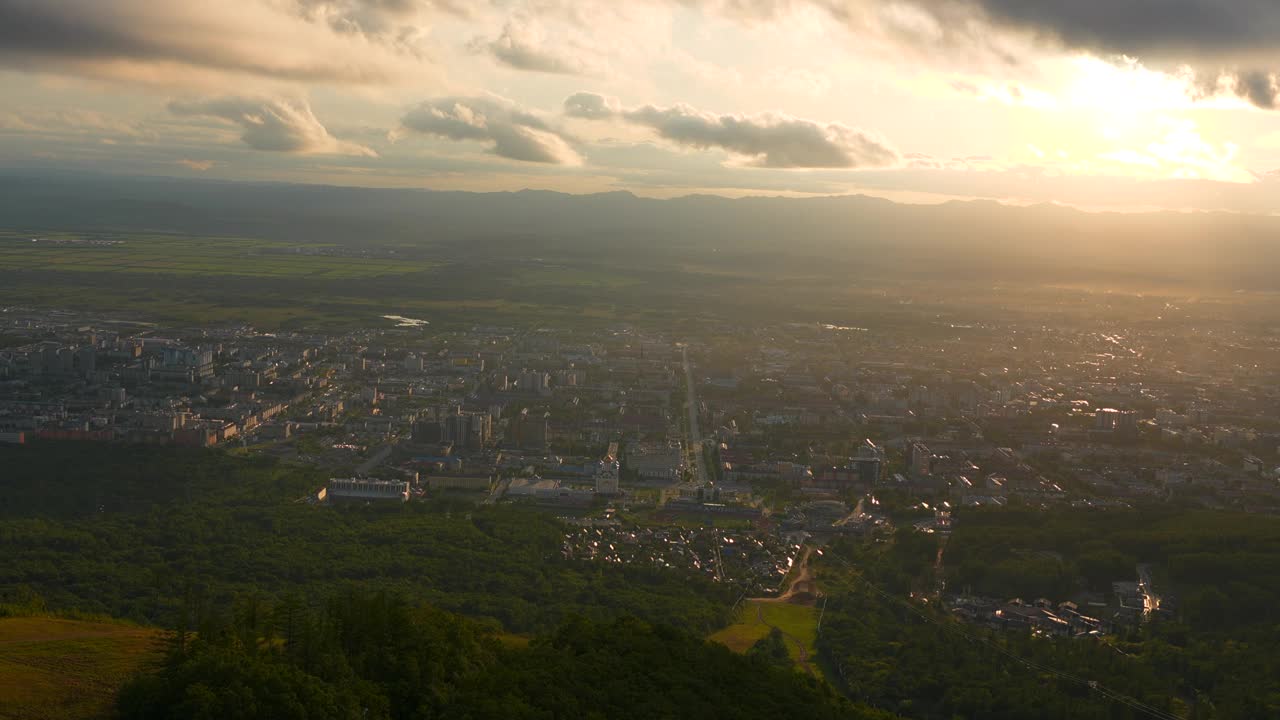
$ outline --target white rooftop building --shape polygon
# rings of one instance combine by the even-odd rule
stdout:
[[[341,501],[371,501],[375,500],[408,501],[410,494],[410,484],[406,481],[392,481],[349,478],[351,479],[333,478],[329,480],[324,499],[330,502]]]

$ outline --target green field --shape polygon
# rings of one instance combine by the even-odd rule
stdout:
[[[256,278],[302,278],[336,280],[363,279],[428,271],[436,265],[420,260],[403,260],[385,257],[353,257],[325,254],[335,252],[334,246],[300,245],[244,238],[175,236],[171,235],[87,236],[58,234],[33,236],[29,233],[0,232],[0,270],[49,270],[63,272],[153,274],[208,276],[220,275]]]
[[[642,281],[595,269],[510,261],[468,248],[462,257],[447,258],[423,248],[367,244],[346,246],[284,242],[242,237],[206,237],[164,234],[81,234],[0,230],[0,304],[129,314],[150,321],[199,324],[248,323],[264,329],[293,328],[327,329],[360,327],[388,322],[380,317],[389,313],[427,319],[436,326],[502,318],[597,322],[617,320],[618,312],[608,293],[638,286]],[[649,310],[649,304],[632,301],[632,306]]]
[[[755,602],[747,600],[740,607],[734,623],[709,636],[709,640],[719,643],[738,653],[744,653],[751,648],[754,644],[768,635],[770,628],[759,620]]]
[[[797,309],[807,318],[815,313],[843,318],[842,313],[824,311],[823,302],[845,308],[849,296],[830,297],[832,284],[811,275],[769,269],[708,272],[688,262],[682,251],[602,253],[598,251],[537,249],[491,240],[394,244],[375,237],[357,237],[339,244],[251,237],[124,232],[69,233],[57,229],[19,230],[0,228],[0,304],[130,316],[134,319],[177,324],[249,324],[262,329],[336,330],[378,325],[386,313],[426,319],[435,327],[463,327],[477,322],[544,323],[597,326],[619,322],[649,322],[671,327],[727,313],[760,319],[771,316],[792,318]]]
[[[119,687],[131,675],[150,661],[158,660],[162,651],[160,631],[117,622],[80,620],[36,616],[0,618],[0,720],[71,720],[106,716]]]
[[[814,607],[771,601],[745,600],[735,623],[711,635],[709,639],[724,645],[737,652],[744,653],[754,644],[768,635],[772,627],[776,627],[783,632],[790,655],[795,662],[800,663],[813,660],[816,656],[817,612]]]

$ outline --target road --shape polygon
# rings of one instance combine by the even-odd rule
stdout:
[[[1151,565],[1145,563],[1137,565],[1137,569],[1139,576],[1139,590],[1143,597],[1144,601],[1144,614],[1150,615],[1160,609],[1162,600],[1160,596],[1155,593],[1151,570]]]
[[[488,497],[481,503],[485,505],[494,505],[505,495],[512,481],[512,478],[506,478],[495,483]]]
[[[857,504],[853,511],[847,516],[837,521],[834,525],[837,526],[843,526],[852,521],[857,519],[861,519],[865,514],[864,508],[865,508],[866,497],[864,496],[858,500]]]
[[[708,481],[703,461],[702,440],[698,423],[698,407],[695,384],[688,357],[687,346],[682,348],[682,363],[687,387],[686,408],[688,415],[688,431],[687,446],[693,467],[695,482],[700,486],[706,485]]]
[[[756,601],[790,603],[797,594],[806,593],[816,598],[819,594],[817,590],[816,581],[809,565],[810,556],[813,551],[813,546],[806,545],[798,560],[797,566],[790,575],[790,581],[784,591],[775,598],[761,598]]]
[[[361,476],[366,475],[387,459],[391,454],[395,444],[388,444],[383,446],[373,455],[357,467],[357,474]]]

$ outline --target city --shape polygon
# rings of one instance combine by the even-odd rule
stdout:
[[[394,316],[341,335],[260,331],[248,326],[176,327],[9,306],[0,315],[0,442],[43,446],[76,442],[212,447],[315,466],[331,477],[306,500],[329,505],[443,501],[473,506],[511,504],[563,518],[566,559],[683,569],[759,598],[781,593],[801,547],[821,547],[841,537],[892,537],[897,529],[945,538],[956,528],[958,509],[1015,507],[1051,513],[1066,509],[1128,510],[1160,506],[1273,514],[1280,511],[1280,426],[1271,411],[1280,403],[1280,342],[1273,336],[1193,328],[1194,320],[1056,328],[1019,322],[935,326],[945,340],[821,323],[753,327],[716,323],[676,336],[627,324],[585,329],[477,325],[438,331],[427,321]],[[1175,613],[1176,595],[1156,596],[1149,568],[1133,562],[1091,587],[1060,587],[1058,597],[986,597],[954,584],[912,590],[936,598],[967,622],[1083,637],[1135,626],[1153,612]],[[1198,348],[1189,360],[1179,350],[1185,342]]]
[[[0,720],[1263,720],[1280,714],[1280,1],[1238,0],[0,0]]]

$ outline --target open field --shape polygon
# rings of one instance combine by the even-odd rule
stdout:
[[[71,720],[102,717],[108,710],[120,685],[133,673],[162,652],[161,635],[158,630],[114,622],[78,620],[36,616],[0,618],[0,720]]]
[[[741,250],[719,253],[696,244],[609,243],[590,239],[562,240],[427,233],[412,241],[351,228],[347,239],[298,232],[248,236],[210,232],[187,235],[149,230],[72,232],[56,227],[19,229],[0,229],[0,305],[66,310],[182,325],[249,324],[261,329],[339,331],[379,325],[388,314],[427,319],[436,329],[485,324],[552,324],[605,327],[620,323],[650,323],[676,331],[729,321],[821,323],[910,333],[915,337],[952,338],[956,327],[974,326],[990,315],[1077,318],[1124,317],[1155,299],[1020,282],[995,286],[968,278],[905,284],[901,276],[848,262],[843,256],[803,256]],[[1198,295],[1194,308],[1211,320],[1225,313],[1257,313],[1260,320],[1276,317],[1274,298],[1252,293],[1221,299]]]
[[[735,622],[711,635],[708,639],[726,646],[737,653],[745,653],[754,644],[768,635],[770,627],[761,622],[754,601],[746,600],[740,607]]]
[[[309,246],[242,238],[162,235],[92,236],[57,234],[49,235],[0,231],[0,270],[54,270],[62,272],[154,274],[214,276],[219,275],[260,278],[302,278],[336,280],[362,279],[427,271],[434,266],[431,262],[384,257],[342,256],[334,246]]]
[[[740,609],[737,622],[711,635],[709,639],[724,645],[737,652],[745,652],[758,641],[768,635],[772,627],[777,627],[784,635],[790,655],[795,662],[802,663],[810,661],[816,657],[817,611],[814,607],[765,600],[746,600]]]
[[[595,323],[615,321],[628,312],[659,313],[641,279],[586,263],[569,265],[465,247],[449,256],[424,247],[292,243],[241,237],[124,233],[79,234],[56,231],[0,230],[0,304],[120,314],[153,321],[196,324],[247,323],[265,329],[318,329],[351,328],[383,323],[386,313],[427,319],[435,326],[497,320],[551,320]],[[636,295],[614,298],[612,294],[624,290]]]

